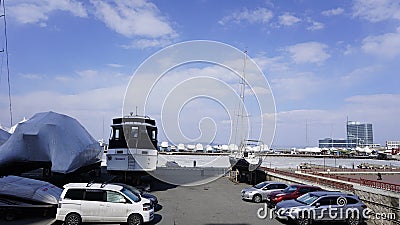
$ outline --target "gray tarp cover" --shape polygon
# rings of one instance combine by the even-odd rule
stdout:
[[[4,195],[13,196],[26,199],[33,200],[43,203],[52,204],[57,204],[62,192],[62,189],[55,186],[47,182],[26,178],[15,176],[7,176],[0,179],[0,195]]]
[[[28,120],[19,124],[14,132],[3,145],[0,146],[0,167],[15,162],[52,162],[51,171],[61,173],[70,173],[80,168],[101,161],[102,150],[99,144],[86,130],[78,121],[68,116],[52,112],[38,113]]]
[[[2,128],[0,125],[0,146],[5,142],[7,141],[11,134],[3,129]]]

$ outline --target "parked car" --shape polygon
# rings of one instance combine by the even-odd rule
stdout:
[[[119,185],[124,187],[125,188],[129,190],[133,193],[138,195],[142,197],[150,200],[154,208],[157,206],[158,202],[158,198],[154,195],[151,194],[147,192],[143,192],[143,191],[137,188],[126,184],[120,183],[111,183],[114,184]]]
[[[322,191],[322,188],[318,187],[319,186],[301,185],[290,185],[290,186],[281,191],[274,191],[268,194],[267,198],[267,202],[268,206],[272,208],[274,206],[279,202],[285,200],[295,199],[306,193],[316,191]]]
[[[368,218],[365,217],[368,211],[363,211],[368,210],[366,205],[355,195],[338,192],[320,191],[318,192],[310,192],[297,198],[298,199],[282,201],[276,204],[274,211],[278,219],[285,220],[293,220],[298,224],[307,225],[312,223],[315,221],[335,221],[339,222],[344,221],[351,225],[359,225]]]
[[[130,225],[138,225],[153,220],[154,216],[154,209],[151,204],[150,200],[141,197],[133,193],[128,189],[120,185],[111,184],[83,183],[71,183],[65,185],[59,201],[56,217],[57,220],[64,221],[66,225],[77,225],[83,222],[103,222],[126,223]]]
[[[273,191],[282,190],[288,187],[288,185],[284,183],[278,182],[268,181],[264,181],[252,187],[243,189],[241,192],[242,199],[247,200],[251,200],[257,203],[261,202],[265,200],[266,200],[268,194]]]

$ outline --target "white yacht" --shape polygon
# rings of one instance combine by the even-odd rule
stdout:
[[[161,151],[168,151],[169,149],[168,150],[169,144],[167,141],[163,141],[162,143],[161,141],[160,150]]]
[[[177,147],[178,151],[178,152],[182,152],[186,151],[185,145],[183,143],[179,143]]]
[[[204,152],[204,148],[202,144],[200,143],[198,143],[198,145],[197,143],[195,148],[196,152]]]
[[[190,151],[191,152],[195,150],[195,145],[191,144],[188,144],[186,147],[187,151]]]
[[[212,153],[213,151],[213,147],[211,145],[207,145],[206,148],[206,152],[208,153]]]
[[[133,116],[131,115],[120,118],[114,118],[113,121],[108,150],[106,157],[107,161],[107,171],[111,172],[135,172],[152,171],[156,170],[158,152],[157,151],[157,129],[155,120],[145,116]]]

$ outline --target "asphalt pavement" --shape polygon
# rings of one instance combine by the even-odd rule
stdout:
[[[149,224],[166,225],[254,225],[265,224],[274,225],[283,224],[274,219],[270,219],[268,214],[265,219],[258,218],[257,213],[260,208],[264,208],[264,203],[258,204],[241,200],[240,191],[249,185],[245,184],[235,184],[230,181],[225,176],[212,182],[206,184],[195,186],[176,186],[163,183],[153,180],[151,186],[151,193],[157,196],[159,200],[159,205],[156,210],[154,220]],[[0,217],[0,224],[11,225],[48,225],[61,224],[55,222],[54,217],[48,217],[39,216],[26,218],[21,217],[17,218],[13,221],[7,221]],[[266,210],[260,210],[263,216]]]

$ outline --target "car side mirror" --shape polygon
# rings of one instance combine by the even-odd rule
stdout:
[[[318,202],[316,203],[315,204],[316,209],[317,208],[320,207],[320,203]]]
[[[122,198],[119,200],[119,203],[126,203],[127,202],[126,199]]]

